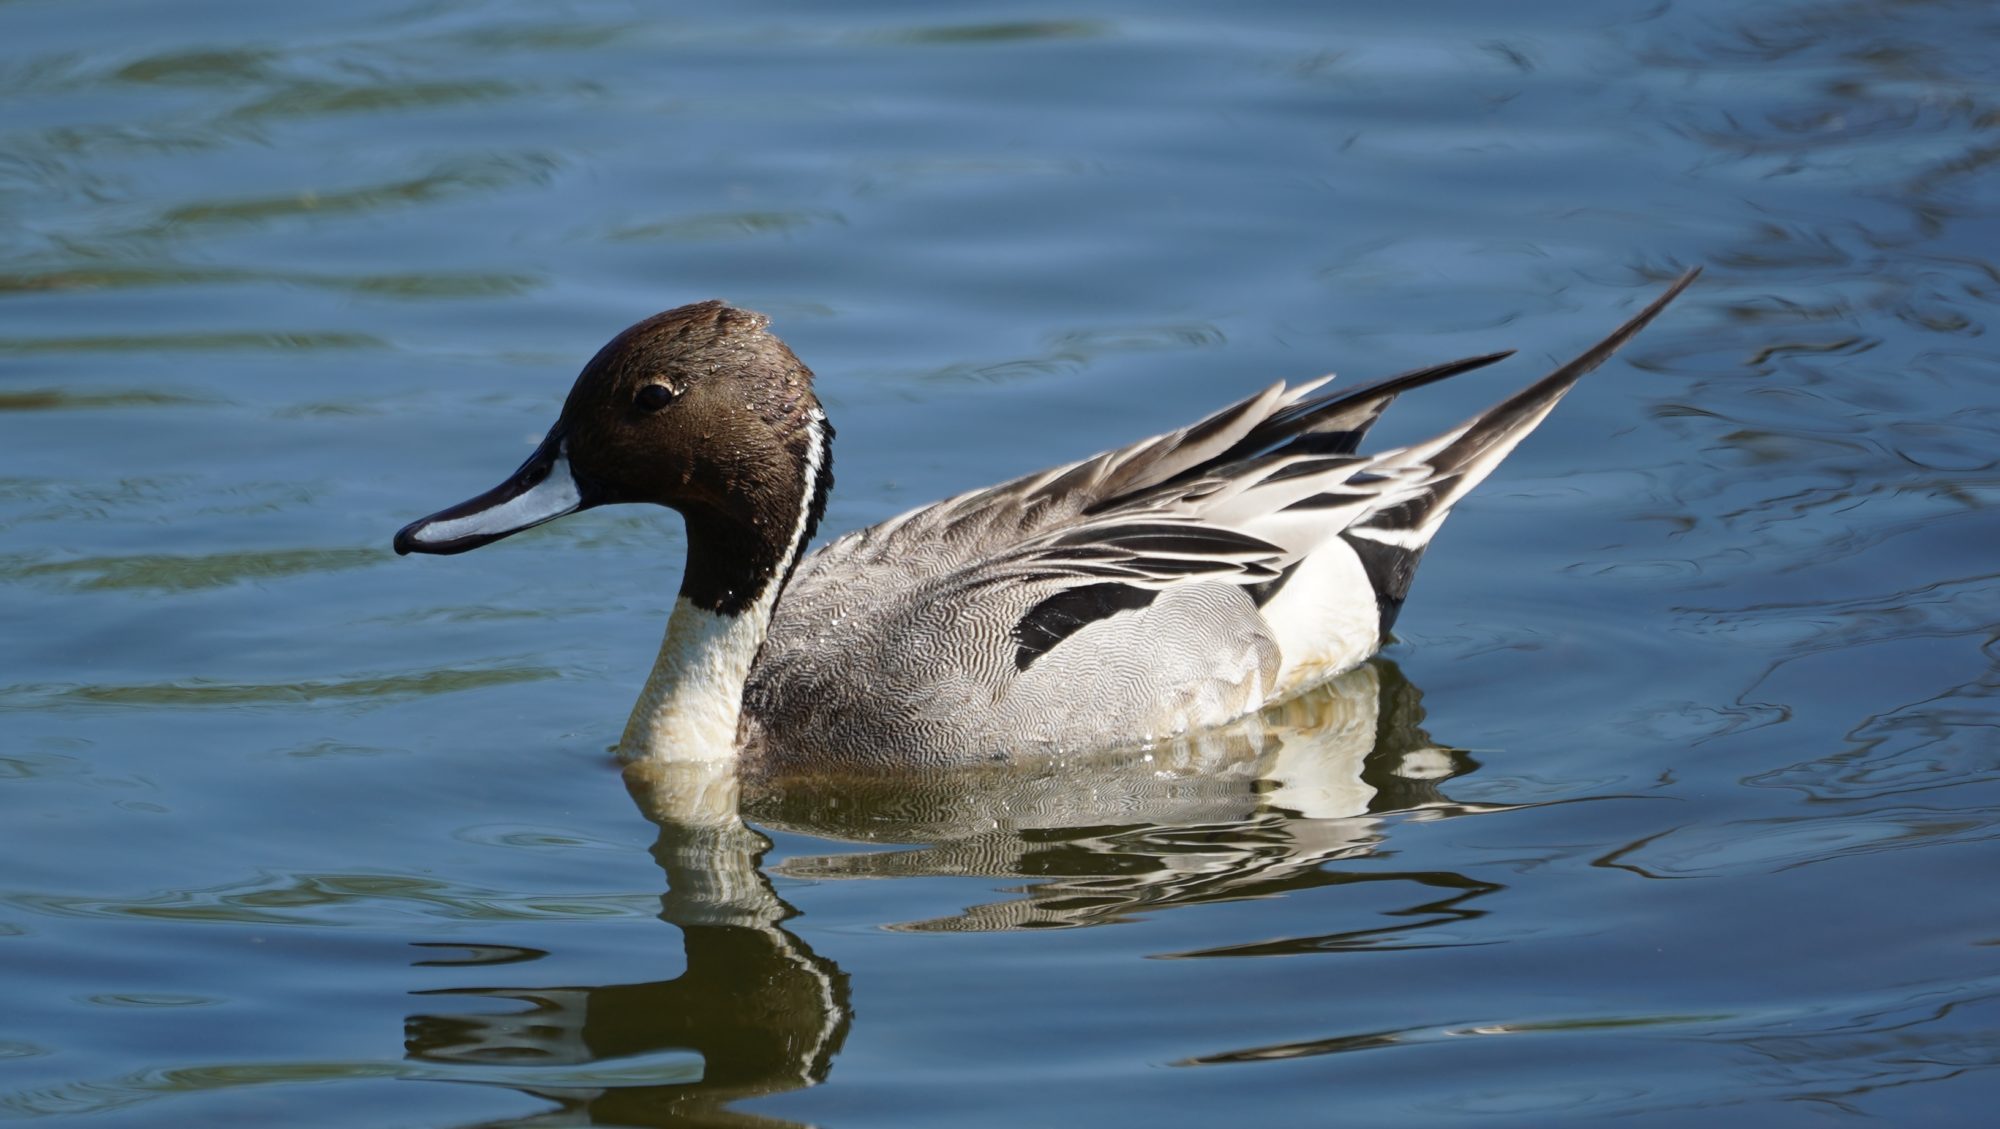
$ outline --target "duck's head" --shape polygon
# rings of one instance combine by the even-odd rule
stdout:
[[[686,516],[691,533],[752,542],[778,541],[784,550],[809,530],[825,491],[827,427],[812,388],[812,374],[767,327],[767,317],[710,301],[662,312],[627,329],[606,344],[580,373],[557,420],[535,452],[500,486],[405,526],[393,539],[397,553],[449,554],[467,551],[582,509],[617,502],[650,502],[675,508]]]

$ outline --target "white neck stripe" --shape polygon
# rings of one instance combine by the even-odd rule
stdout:
[[[825,431],[825,414],[816,406],[812,409],[806,425],[808,443],[802,477],[802,491],[798,513],[790,538],[790,548],[783,565],[781,576],[774,578],[774,583],[789,578],[790,572],[806,551],[804,540],[824,467],[828,443]]]

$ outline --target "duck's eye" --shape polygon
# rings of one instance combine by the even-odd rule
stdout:
[[[635,395],[635,406],[643,412],[656,412],[669,405],[676,397],[676,392],[671,388],[663,384],[648,384],[640,388]]]

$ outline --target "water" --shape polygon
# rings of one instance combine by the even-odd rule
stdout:
[[[1780,2],[1266,5],[733,5],[684,10],[620,3],[14,3],[0,4],[0,858],[0,1117],[126,1125],[1638,1124],[1983,1124],[2000,1055],[2000,917],[1997,913],[2000,359],[1983,334],[2000,298],[2000,15],[1986,3]],[[1687,264],[1709,269],[1684,303],[1578,392],[1445,529],[1386,657],[1318,699],[1322,792],[1256,799],[1254,759],[1192,777],[996,784],[968,803],[865,791],[793,797],[755,813],[764,838],[700,835],[647,821],[608,756],[672,599],[681,535],[671,515],[601,511],[460,559],[394,559],[396,526],[489,485],[527,453],[580,362],[618,327],[663,307],[716,294],[764,311],[814,368],[840,436],[830,531],[1174,425],[1276,378],[1369,374],[1514,345],[1522,358],[1397,405],[1385,441],[1438,430],[1595,338]]]

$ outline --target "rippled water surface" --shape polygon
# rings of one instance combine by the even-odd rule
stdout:
[[[1985,1124],[2000,1093],[2000,356],[1986,335],[2000,292],[2000,10],[1986,2],[1668,0],[1474,3],[664,5],[435,0],[320,5],[16,0],[0,5],[0,1013],[0,1118],[131,1125],[1649,1125]],[[1385,440],[1438,431],[1587,344],[1692,264],[1708,273],[1666,318],[1585,384],[1445,528],[1384,658],[1269,720],[1269,734],[1110,766],[769,796],[733,831],[655,822],[609,756],[677,585],[682,531],[670,513],[601,510],[460,559],[394,558],[396,526],[496,482],[537,440],[579,364],[612,332],[655,309],[716,295],[765,311],[813,368],[840,435],[831,534],[962,489],[1165,429],[1278,378],[1367,375],[1508,346],[1521,357],[1398,404]]]

